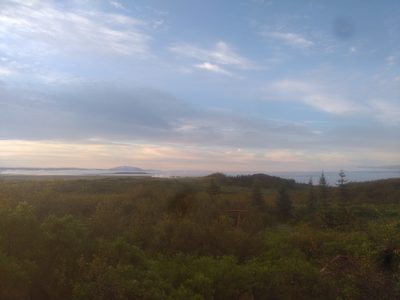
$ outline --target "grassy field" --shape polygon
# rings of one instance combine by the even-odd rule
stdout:
[[[340,187],[311,186],[264,175],[226,177],[221,173],[201,178],[166,179],[141,177],[43,177],[9,176],[0,177],[0,299],[259,299],[400,299],[400,179],[348,184]],[[239,224],[238,215],[237,210],[241,211]]]

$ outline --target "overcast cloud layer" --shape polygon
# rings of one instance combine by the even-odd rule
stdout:
[[[398,38],[400,5],[392,1],[383,1],[375,4],[358,1],[304,1],[301,5],[292,1],[203,1],[196,3],[176,1],[16,1],[0,1],[0,166],[109,167],[128,164],[146,168],[192,169],[216,171],[258,171],[354,169],[365,166],[398,165],[400,161],[400,42]]]

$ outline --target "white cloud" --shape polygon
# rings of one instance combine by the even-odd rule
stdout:
[[[207,61],[214,64],[225,65],[238,68],[246,69],[253,68],[253,63],[248,59],[237,54],[227,43],[221,41],[216,44],[214,49],[206,49],[197,47],[190,44],[182,43],[184,44],[177,44],[170,47],[169,50],[178,54],[198,60],[203,61]]]
[[[67,74],[56,72],[47,72],[43,73],[38,73],[36,74],[36,78],[43,82],[47,84],[54,85],[61,85],[70,84],[75,82],[79,82],[81,78]]]
[[[216,73],[226,75],[231,75],[233,74],[229,72],[217,65],[209,63],[210,62],[205,62],[203,63],[194,65],[196,66],[194,67],[201,69]]]
[[[20,55],[35,56],[62,53],[85,53],[92,54],[96,53],[126,55],[145,55],[148,51],[149,36],[145,32],[145,23],[137,19],[125,15],[100,12],[95,10],[82,10],[79,6],[67,9],[61,7],[54,2],[40,1],[21,2],[14,1],[1,4],[0,17],[0,50]]]
[[[304,152],[303,151],[288,149],[274,149],[267,151],[265,154],[265,158],[271,161],[278,162],[291,162],[304,160],[306,156]]]
[[[125,8],[120,2],[114,1],[109,1],[110,5],[117,9],[125,9]]]
[[[382,123],[389,125],[400,125],[400,105],[397,103],[391,102],[387,100],[375,99],[377,100],[373,100],[369,101],[369,103],[371,107],[371,109],[374,113],[376,119]]]
[[[350,47],[349,50],[350,53],[355,53],[359,50],[355,47]]]
[[[0,78],[3,77],[7,77],[13,74],[14,72],[14,71],[6,67],[0,66]]]
[[[377,99],[361,101],[348,96],[343,92],[344,88],[342,86],[342,92],[339,93],[334,90],[334,87],[323,81],[314,79],[305,80],[283,79],[267,84],[264,88],[264,98],[270,101],[277,101],[298,102],[318,110],[329,114],[343,116],[356,115],[372,117],[384,126],[394,126],[400,124],[400,106],[395,100],[387,99]]]
[[[266,97],[270,100],[300,102],[306,105],[331,114],[342,115],[353,113],[361,108],[355,106],[353,102],[348,100],[337,94],[330,92],[321,83],[315,82],[310,82],[299,80],[295,80],[285,79],[268,84],[265,89]]]
[[[278,40],[290,46],[297,48],[308,48],[313,46],[314,42],[310,40],[299,34],[290,32],[284,32],[274,31],[272,32],[268,32],[264,33],[264,36]]]
[[[392,66],[396,64],[397,60],[398,59],[394,56],[389,56],[386,58],[386,62],[388,66]]]

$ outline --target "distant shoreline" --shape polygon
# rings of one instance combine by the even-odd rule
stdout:
[[[210,174],[213,172],[199,171],[180,171],[132,170],[106,169],[62,168],[0,168],[0,176],[5,177],[54,177],[59,178],[63,177],[68,178],[101,177],[116,176],[140,177],[171,178],[202,177]],[[400,170],[362,170],[358,171],[345,171],[348,182],[365,182],[379,180],[383,179],[400,178]],[[265,174],[280,177],[286,179],[292,179],[299,183],[308,183],[311,177],[314,184],[318,184],[320,172],[311,171],[298,172],[263,172]],[[329,184],[334,186],[338,178],[338,172],[328,171],[324,173]],[[227,172],[224,174],[231,176],[236,176],[254,174],[261,172]]]

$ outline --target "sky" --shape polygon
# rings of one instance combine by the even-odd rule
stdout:
[[[156,169],[218,171],[269,171],[356,170],[362,168],[400,165],[400,1],[260,0],[204,0],[200,1],[162,0],[109,1],[95,0],[56,1],[48,0],[0,0],[0,167],[67,167],[106,168],[125,165]]]

